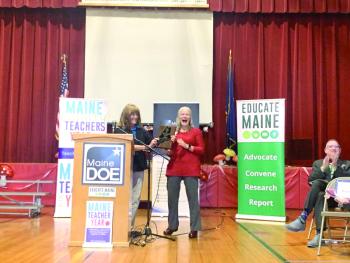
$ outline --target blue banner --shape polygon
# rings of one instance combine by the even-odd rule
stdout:
[[[233,75],[232,64],[231,49],[230,51],[227,74],[227,80],[226,101],[226,146],[229,147],[236,142],[237,138],[236,123],[236,105],[234,95],[234,80]]]
[[[58,154],[58,158],[61,159],[74,159],[74,148],[59,148]]]

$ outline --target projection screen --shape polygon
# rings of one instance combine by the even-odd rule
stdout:
[[[107,121],[118,120],[123,107],[129,102],[139,106],[143,123],[153,123],[153,103],[175,103],[198,102],[200,106],[200,123],[208,123],[212,121],[212,80],[213,58],[213,17],[212,12],[201,10],[171,10],[137,9],[88,8],[86,16],[85,83],[85,98],[91,98],[106,99],[109,109]]]

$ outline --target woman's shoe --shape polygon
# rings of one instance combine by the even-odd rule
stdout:
[[[197,238],[198,232],[199,231],[190,231],[189,236],[188,234],[189,238]]]
[[[178,229],[173,230],[169,228],[168,228],[162,233],[165,235],[172,235],[172,233],[177,231]]]

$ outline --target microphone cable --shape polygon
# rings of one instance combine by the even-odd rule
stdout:
[[[158,180],[157,187],[156,195],[153,202],[152,206],[153,208],[159,196],[160,180],[161,180],[162,174],[164,163],[164,159],[162,159],[162,164],[161,166]]]

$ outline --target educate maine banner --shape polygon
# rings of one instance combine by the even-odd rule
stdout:
[[[284,171],[285,161],[284,157],[285,125],[285,99],[268,99],[264,100],[237,100],[237,127],[238,149],[238,212],[236,215],[236,219],[251,219],[277,221],[285,221],[285,200]]]

